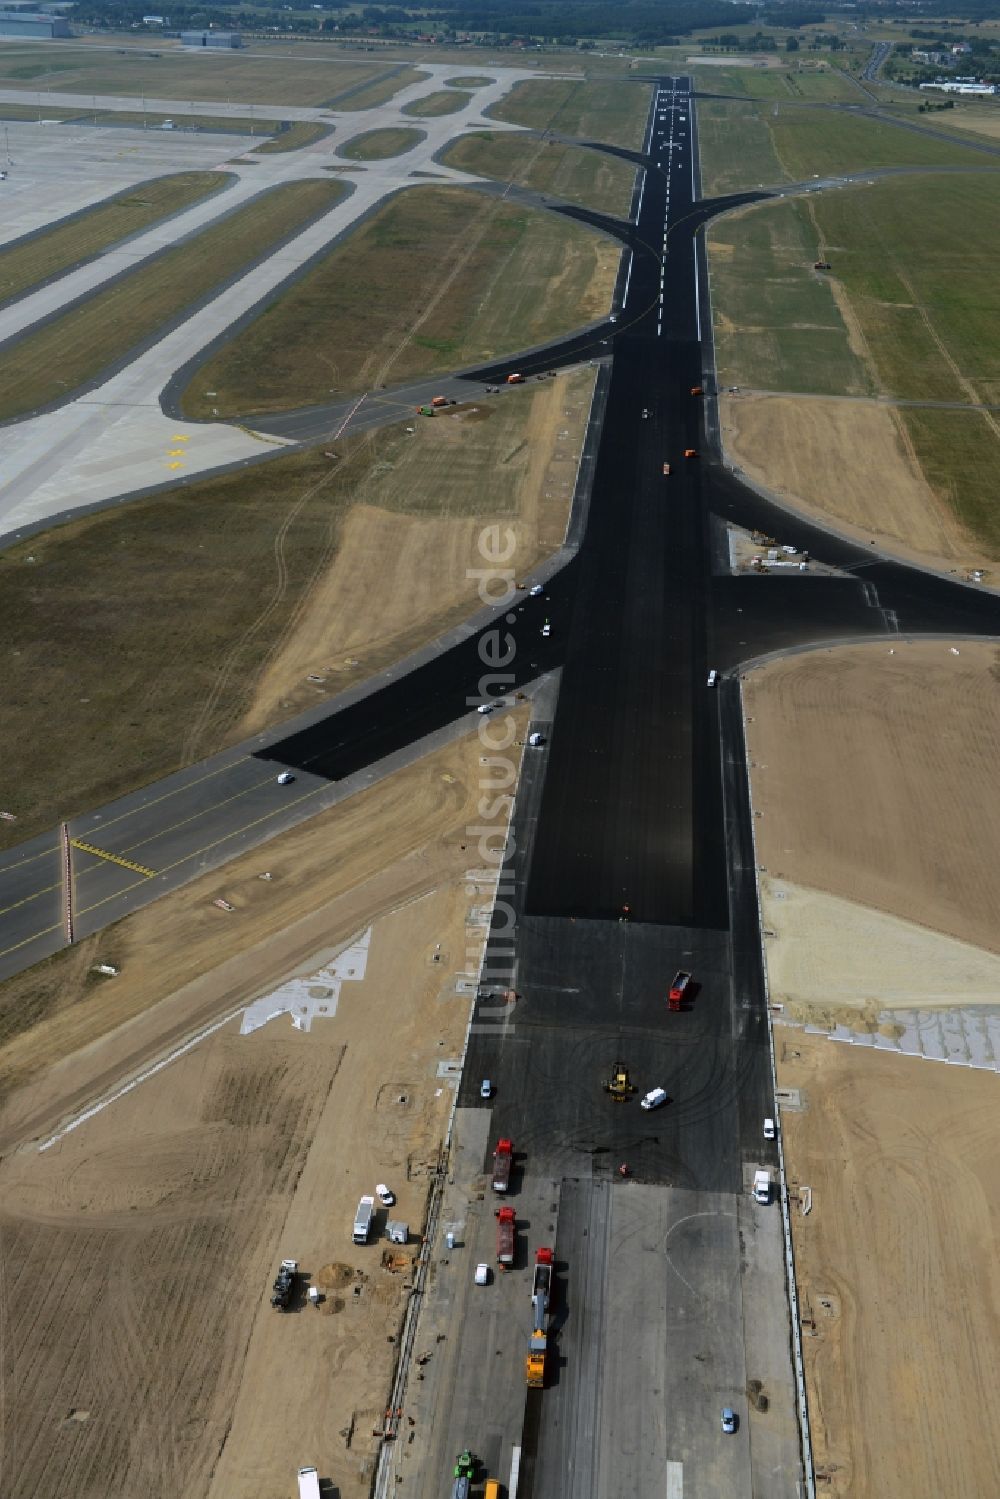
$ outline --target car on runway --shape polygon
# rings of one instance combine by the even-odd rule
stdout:
[[[477,713],[484,715],[491,713],[501,705],[497,702],[487,702],[479,705],[477,708]]]
[[[487,1100],[491,1098],[493,1089],[491,1079],[485,1078],[481,1081],[480,1090],[480,1097]]]
[[[776,1136],[775,1119],[769,1116],[764,1118],[763,1127],[764,1139],[773,1140]]]
[[[656,1087],[647,1093],[640,1102],[640,1107],[645,1110],[652,1110],[662,1105],[667,1102],[668,1096],[665,1089],[661,1087]]]
[[[474,1283],[478,1286],[487,1286],[490,1281],[490,1266],[486,1263],[479,1263],[476,1267],[474,1279]]]
[[[643,408],[641,414],[643,419],[648,419],[650,414],[648,408]]]
[[[736,1417],[732,1408],[727,1407],[722,1410],[721,1417],[722,1431],[726,1434],[734,1434],[736,1430]]]
[[[277,783],[280,785],[285,785],[293,782],[295,778],[294,774],[289,771],[282,771],[277,777]]]
[[[543,592],[543,585],[539,583],[535,583],[529,590],[529,596],[540,596]]]
[[[707,685],[711,688],[717,686],[719,672],[715,669],[713,669],[708,672]]]
[[[543,625],[541,632],[542,638],[549,638],[551,635],[551,625],[547,620]]]

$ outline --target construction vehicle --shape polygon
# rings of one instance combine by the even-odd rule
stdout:
[[[492,1189],[495,1193],[502,1194],[508,1192],[513,1156],[513,1142],[508,1138],[501,1138],[497,1144],[493,1157]]]
[[[544,1326],[543,1319],[549,1310],[551,1297],[554,1260],[553,1250],[548,1247],[541,1247],[536,1251],[532,1289],[532,1304],[535,1326]]]
[[[497,1211],[498,1226],[497,1231],[497,1260],[500,1266],[505,1269],[513,1266],[515,1255],[516,1216],[513,1207],[505,1206]]]
[[[434,411],[431,405],[423,405],[416,408],[418,414],[424,415],[430,417],[434,415]]]
[[[320,1493],[318,1471],[315,1467],[305,1467],[298,1470],[298,1489],[299,1499],[320,1499]]]
[[[525,379],[524,375],[520,373],[513,373],[507,376],[506,383],[509,385],[524,383]]]
[[[694,397],[701,396],[703,393],[703,387],[700,385],[695,385],[690,388],[690,394]]]
[[[827,271],[832,269],[831,264],[825,260],[817,260],[813,266],[813,270],[822,270]]]
[[[532,1331],[529,1339],[525,1370],[528,1388],[542,1388],[544,1384],[547,1349],[547,1326],[552,1284],[554,1254],[552,1248],[542,1247],[536,1251],[532,1293]]]
[[[635,1085],[631,1082],[628,1069],[623,1063],[616,1062],[612,1070],[610,1078],[603,1084],[604,1090],[616,1101],[626,1101],[630,1095],[637,1091]]]
[[[375,1198],[371,1195],[365,1195],[360,1198],[355,1217],[353,1231],[353,1242],[357,1244],[364,1244],[368,1242],[375,1210]]]
[[[698,453],[696,449],[692,448],[688,448],[684,450],[684,457],[686,460],[695,459],[698,457]]]
[[[771,1174],[769,1170],[763,1169],[755,1172],[753,1184],[753,1195],[757,1203],[766,1205],[770,1202],[771,1188]]]
[[[687,971],[679,970],[671,982],[668,994],[668,1008],[672,1011],[680,1011],[685,998],[689,996],[693,976]]]
[[[436,396],[431,399],[431,408],[440,408],[448,405],[449,403],[448,398],[441,396]]]
[[[476,1470],[476,1459],[470,1450],[466,1449],[456,1457],[454,1472],[454,1481],[452,1489],[452,1499],[468,1499],[470,1488]]]
[[[298,1261],[283,1258],[278,1274],[273,1283],[271,1302],[272,1307],[283,1311],[287,1309],[293,1299],[298,1270]]]

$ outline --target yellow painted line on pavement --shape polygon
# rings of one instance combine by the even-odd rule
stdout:
[[[101,848],[81,839],[75,838],[69,840],[72,847],[106,861],[140,874],[147,878],[155,877],[156,871],[135,862],[123,856]]]
[[[29,895],[25,896],[6,907],[0,908],[0,917],[25,905],[51,892],[63,888],[61,880],[33,892]]]
[[[183,434],[173,434],[171,440],[178,442],[187,442],[190,440],[188,436]]]
[[[279,815],[289,807],[294,806],[315,796],[330,783],[324,783],[292,801],[284,802],[282,806],[222,836],[191,851],[173,863],[162,867],[159,871],[160,876],[165,875],[187,863]],[[122,890],[107,896],[89,906],[77,907],[77,914],[82,915],[98,909],[109,901],[117,899],[142,882],[137,881]],[[221,869],[213,872],[223,874]]]
[[[121,813],[115,818],[102,821],[102,830],[116,825],[122,821],[182,793],[215,777],[225,773],[253,757],[247,756],[242,760],[238,760],[216,768],[197,778],[187,781],[181,786],[176,786],[156,797],[152,798],[141,805]]]
[[[166,465],[168,469],[175,470],[180,468],[184,465],[179,462],[171,462]]]

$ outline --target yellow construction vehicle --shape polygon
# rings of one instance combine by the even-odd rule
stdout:
[[[610,1078],[603,1083],[604,1089],[615,1101],[626,1101],[630,1095],[636,1091],[636,1086],[631,1082],[628,1068],[622,1063],[616,1062],[612,1070]]]

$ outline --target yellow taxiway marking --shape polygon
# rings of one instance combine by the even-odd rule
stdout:
[[[187,442],[191,439],[187,435],[181,434],[173,434],[171,440],[178,442]]]
[[[169,450],[168,456],[174,457],[185,456],[186,450],[182,448],[177,448]]]
[[[72,847],[140,874],[147,878],[155,876],[156,872],[125,857],[103,849],[81,839],[75,838],[70,840]]]
[[[42,929],[28,937],[6,948],[0,950],[0,957],[7,955],[46,936],[53,931],[62,930],[62,923],[56,923],[55,925]]]
[[[171,462],[166,465],[169,469],[174,470],[181,468],[184,465],[180,462],[176,461],[175,462]]]

